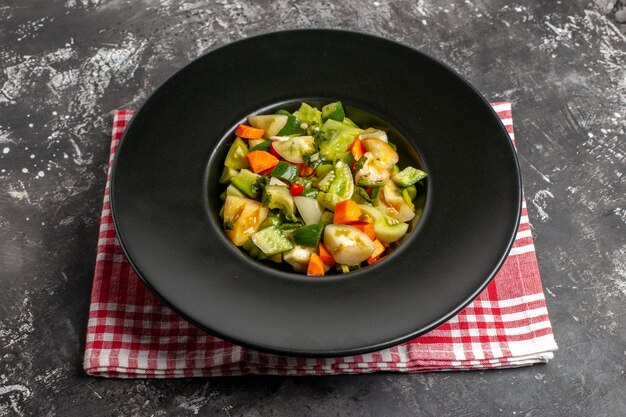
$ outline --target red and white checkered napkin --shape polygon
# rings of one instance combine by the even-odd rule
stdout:
[[[380,371],[415,372],[515,367],[549,361],[556,349],[544,297],[525,202],[515,243],[506,262],[496,277],[478,298],[451,320],[425,335],[398,346],[373,353],[340,358],[321,359],[293,358],[268,354],[241,347],[208,334],[182,319],[157,299],[144,285],[133,271],[117,241],[110,210],[109,185],[107,180],[101,220],[95,272],[88,323],[84,369],[91,375],[122,378],[214,376],[252,374],[313,375],[366,373]],[[111,161],[124,129],[134,112],[121,110],[115,113],[111,151]],[[494,107],[513,139],[510,103],[493,103]]]

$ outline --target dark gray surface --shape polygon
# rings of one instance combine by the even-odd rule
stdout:
[[[513,4],[505,0],[426,1],[370,2],[260,2],[255,6],[240,0],[209,2],[69,0],[65,1],[5,1],[0,2],[0,415],[227,415],[351,415],[476,416],[480,415],[573,416],[626,414],[626,204],[625,193],[626,39],[597,6],[586,1],[546,0]],[[88,378],[82,373],[81,363],[112,112],[117,107],[136,108],[167,75],[202,52],[244,36],[293,27],[352,28],[381,35],[415,46],[445,61],[471,80],[489,100],[513,100],[518,147],[539,262],[559,350],[551,363],[518,370],[418,375],[378,375],[311,378],[270,378],[254,377],[160,381],[125,381]],[[305,44],[296,57],[307,60]]]

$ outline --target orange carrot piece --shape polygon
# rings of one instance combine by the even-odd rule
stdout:
[[[296,164],[296,165],[299,169],[299,174],[301,177],[305,177],[309,176],[313,174],[313,169],[304,163],[300,164]]]
[[[264,151],[252,151],[245,155],[248,160],[251,168],[254,173],[258,173],[272,168],[278,164],[278,159],[274,156],[268,152]]]
[[[319,256],[321,259],[324,265],[331,267],[335,264],[335,261],[333,257],[324,244],[320,242],[318,248]]]
[[[307,276],[325,276],[325,270],[324,265],[320,257],[316,253],[312,253],[309,262],[307,270]]]
[[[376,238],[375,231],[374,229],[374,225],[372,223],[361,221],[350,224],[352,225],[352,226],[357,228],[366,234],[373,242]]]
[[[372,263],[376,262],[379,257],[385,250],[386,249],[381,242],[377,239],[376,238],[373,242],[375,247],[374,251],[367,260],[368,264],[372,264]]]
[[[235,134],[241,138],[252,139],[258,139],[262,138],[265,132],[264,130],[241,124],[236,128]]]
[[[353,154],[355,163],[362,157],[365,152],[365,149],[361,141],[357,136],[352,143],[349,148],[349,151]]]
[[[351,200],[345,200],[338,203],[335,208],[333,224],[348,224],[353,223],[359,221],[362,214],[362,212],[357,203]]]

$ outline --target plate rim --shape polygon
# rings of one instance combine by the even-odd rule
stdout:
[[[359,31],[324,28],[305,28],[303,29],[289,29],[265,32],[226,43],[216,48],[209,50],[183,65],[162,81],[145,99],[139,109],[134,112],[121,137],[111,165],[109,187],[111,215],[118,242],[127,260],[136,274],[152,293],[168,307],[185,320],[202,330],[222,339],[244,347],[272,354],[296,357],[324,358],[349,356],[374,352],[395,346],[420,336],[438,327],[456,315],[478,297],[493,280],[504,264],[514,243],[521,216],[523,201],[523,189],[521,172],[517,150],[510,139],[507,144],[515,167],[516,190],[517,204],[515,218],[515,226],[510,232],[506,248],[480,286],[469,295],[450,312],[422,327],[402,336],[382,342],[356,348],[339,350],[325,349],[310,351],[295,349],[283,349],[242,340],[234,336],[224,334],[191,318],[161,295],[139,269],[130,255],[117,219],[115,199],[115,191],[117,161],[127,136],[139,114],[156,94],[167,84],[190,66],[201,60],[207,55],[238,44],[274,36],[308,32],[317,33],[323,32],[340,35],[356,35],[375,40],[394,44],[409,51],[423,56],[437,64],[444,70],[457,78],[483,102],[499,125],[501,131],[510,137],[504,125],[488,100],[462,75],[446,63],[421,50],[393,39],[374,34]],[[428,206],[432,199],[426,199]]]

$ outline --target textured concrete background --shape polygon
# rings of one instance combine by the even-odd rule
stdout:
[[[626,135],[626,38],[614,20],[622,16],[615,0],[545,0],[513,2],[507,0],[411,1],[242,1],[126,1],[110,0],[16,1],[0,0],[0,415],[71,416],[140,415],[303,416],[359,415],[466,416],[495,415],[544,416],[626,415]],[[111,111],[117,107],[136,108],[169,74],[202,53],[239,38],[278,29],[303,27],[330,27],[372,32],[416,47],[444,61],[466,76],[489,100],[513,100],[518,147],[539,262],[559,350],[550,364],[515,370],[445,374],[344,376],[316,378],[244,377],[206,380],[124,381],[87,378],[81,368],[87,312],[110,133]]]

